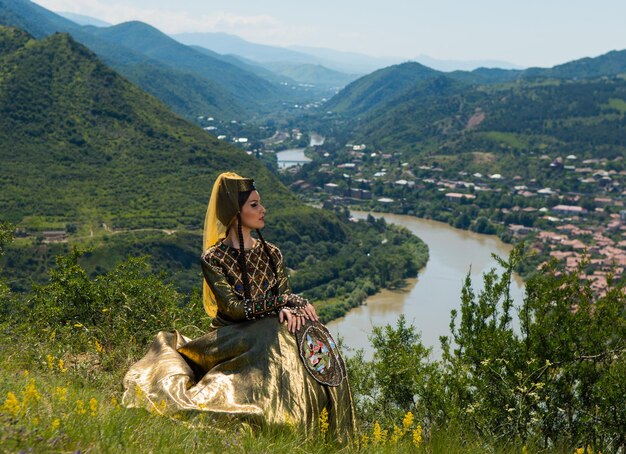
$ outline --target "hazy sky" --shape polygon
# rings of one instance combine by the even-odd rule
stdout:
[[[131,20],[144,21],[167,33],[220,31],[235,34],[253,42],[282,46],[303,45],[358,52],[376,56],[395,56],[411,59],[423,54],[440,59],[463,60],[501,60],[524,66],[550,66],[586,56],[595,56],[617,49],[626,49],[626,0],[343,0],[318,0],[314,1],[280,0],[33,0],[52,11],[65,11],[91,16],[113,24]]]

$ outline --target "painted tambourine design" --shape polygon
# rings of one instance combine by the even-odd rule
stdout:
[[[339,386],[347,376],[344,361],[335,342],[327,328],[319,322],[312,322],[307,320],[303,326],[296,333],[296,339],[298,346],[300,356],[307,370],[314,379],[319,382],[331,386]]]

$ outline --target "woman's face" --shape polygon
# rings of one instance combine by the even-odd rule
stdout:
[[[260,229],[264,227],[265,223],[264,221],[265,209],[261,203],[261,199],[258,191],[253,190],[247,200],[241,208],[240,217],[241,215],[242,226],[251,229]]]

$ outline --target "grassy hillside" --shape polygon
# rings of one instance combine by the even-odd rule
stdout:
[[[480,151],[497,153],[503,149],[524,152],[548,147],[561,153],[574,154],[580,157],[615,158],[626,153],[626,141],[620,132],[624,127],[626,119],[623,103],[626,98],[626,79],[617,77],[577,81],[518,82],[513,84],[488,87],[464,87],[443,79],[428,84],[428,91],[424,86],[405,93],[403,101],[390,108],[381,107],[362,120],[356,134],[361,140],[383,147],[410,150],[420,143],[420,149],[431,148],[456,153]]]
[[[4,165],[0,169],[0,211],[5,221],[13,222],[23,233],[3,259],[15,290],[27,291],[34,282],[42,282],[57,253],[67,252],[72,245],[87,245],[94,249],[80,260],[93,275],[107,271],[128,255],[149,255],[153,272],[164,271],[166,280],[189,293],[202,283],[197,260],[200,250],[202,225],[212,183],[219,172],[233,170],[255,178],[268,210],[267,238],[282,247],[289,268],[295,270],[294,288],[316,299],[337,298],[336,307],[327,308],[326,318],[340,315],[382,286],[391,285],[408,276],[414,276],[427,258],[426,248],[413,235],[374,224],[352,224],[341,215],[313,208],[298,201],[267,168],[243,151],[217,140],[201,129],[174,115],[164,104],[134,86],[101,63],[93,53],[66,34],[56,34],[38,41],[17,29],[1,27],[0,32],[0,157]],[[396,262],[389,268],[382,253],[384,237],[410,246],[392,249]],[[43,232],[54,229],[67,230],[68,242],[46,244]],[[379,259],[366,259],[368,252]],[[366,246],[355,252],[356,245]]]

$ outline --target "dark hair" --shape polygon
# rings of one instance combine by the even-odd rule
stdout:
[[[251,292],[245,257],[245,254],[241,216],[239,212],[237,215],[238,234],[239,244],[240,246],[237,258],[238,265],[242,274],[242,279],[244,290],[244,299],[251,300]],[[278,291],[278,277],[277,268],[267,243],[261,233],[259,229],[256,229],[257,234],[261,242],[265,252],[269,259],[270,266],[277,282],[272,289],[274,294],[277,295]],[[239,192],[238,197],[238,202],[240,210],[246,202],[254,190]]]

